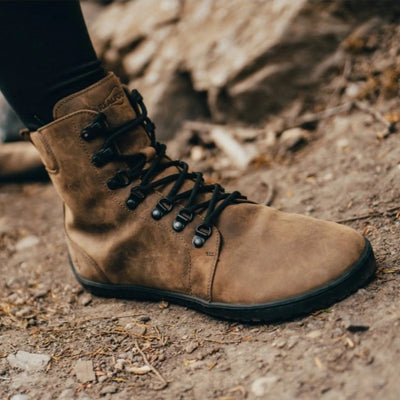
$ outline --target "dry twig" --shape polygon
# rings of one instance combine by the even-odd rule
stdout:
[[[354,100],[331,108],[329,108],[317,113],[307,114],[297,119],[294,123],[284,127],[282,130],[282,132],[292,128],[300,127],[308,124],[317,122],[321,120],[329,118],[337,114],[344,112],[348,112],[354,107],[373,116],[375,120],[383,124],[386,128],[383,133],[378,134],[378,137],[382,139],[386,137],[395,131],[395,123],[389,121],[384,117],[382,113],[365,103],[358,100]]]
[[[393,213],[395,213],[400,210],[400,207],[392,207],[394,208],[386,209],[388,210],[374,212],[352,217],[339,220],[335,221],[338,223],[353,222],[353,221],[362,220],[374,217],[379,217],[388,216]]]
[[[168,386],[168,382],[164,379],[157,369],[149,362],[146,356],[139,346],[139,345],[136,339],[134,342],[134,343],[137,350],[142,357],[145,363],[153,372],[160,380],[162,383],[160,387],[156,388],[157,390],[161,390]]]
[[[373,116],[376,120],[384,125],[386,129],[383,133],[378,134],[378,138],[383,139],[385,138],[395,131],[395,123],[389,121],[377,110],[371,107],[367,104],[363,102],[359,101],[355,101],[354,106],[360,110],[369,114]]]
[[[281,130],[282,132],[290,129],[300,127],[308,124],[317,122],[321,120],[326,119],[335,115],[342,112],[350,111],[353,106],[353,102],[350,102],[330,108],[326,109],[320,112],[307,114],[298,118],[294,123],[286,126]]]

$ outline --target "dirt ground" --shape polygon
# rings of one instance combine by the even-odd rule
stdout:
[[[376,280],[346,300],[329,309],[298,320],[277,325],[245,325],[216,320],[187,309],[168,304],[110,300],[90,297],[76,283],[69,268],[63,234],[60,204],[50,184],[3,185],[0,194],[0,268],[1,272],[0,379],[1,398],[7,399],[17,394],[27,394],[29,399],[96,399],[102,396],[111,399],[241,399],[248,398],[311,399],[398,399],[400,387],[398,376],[400,365],[400,304],[399,217],[400,135],[394,134],[380,141],[375,135],[380,126],[363,113],[356,111],[326,120],[318,129],[316,139],[287,162],[249,171],[237,182],[229,182],[261,201],[268,195],[262,181],[276,182],[273,206],[287,211],[303,213],[332,220],[341,220],[366,235],[374,246],[379,265]],[[34,372],[11,368],[6,357],[20,350],[48,355],[52,358],[44,371]],[[81,384],[76,377],[75,367],[78,360],[92,361],[96,381]],[[153,369],[143,375],[128,371],[127,366],[138,368],[146,365],[143,354]]]
[[[221,175],[228,188],[237,188],[254,200],[264,202],[267,198],[275,208],[341,222],[368,236],[374,247],[378,262],[377,279],[350,297],[328,309],[297,320],[275,325],[248,325],[216,320],[185,308],[165,303],[147,303],[96,298],[85,293],[75,280],[69,267],[63,233],[61,205],[51,185],[46,183],[9,184],[0,186],[0,399],[28,400],[111,399],[215,399],[224,400],[257,399],[376,399],[395,400],[400,398],[400,256],[399,239],[400,213],[400,134],[381,135],[385,128],[378,116],[398,110],[398,99],[384,99],[378,103],[379,114],[355,107],[333,113],[310,130],[310,138],[305,146],[277,159],[252,164],[245,172],[234,178]],[[320,90],[324,110],[346,100],[331,89],[343,78],[338,76]],[[50,361],[37,371],[28,363],[33,354],[47,355]],[[30,353],[25,364],[15,368],[10,361],[19,350]],[[374,105],[376,99],[366,96],[367,104]],[[354,63],[354,70],[360,71],[363,64]]]

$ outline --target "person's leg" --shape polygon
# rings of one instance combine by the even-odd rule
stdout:
[[[102,68],[92,46],[82,14],[78,0],[54,0],[38,1],[26,0],[12,1],[2,0],[0,4],[0,47],[2,51],[2,56],[0,64],[0,89],[26,126],[31,129],[35,129],[51,121],[53,105],[60,99],[84,88],[104,77],[105,73]]]

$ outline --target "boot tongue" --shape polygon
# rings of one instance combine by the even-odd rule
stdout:
[[[126,94],[119,80],[113,73],[110,73],[100,81],[79,92],[73,94],[59,101],[54,107],[53,112],[53,116],[55,120],[78,111],[90,110],[97,112],[102,112],[106,117],[107,122],[109,126],[114,128],[136,118],[136,114],[132,107]],[[150,140],[144,129],[140,127],[132,133],[118,139],[118,147],[128,152],[136,152],[140,149],[150,145]]]

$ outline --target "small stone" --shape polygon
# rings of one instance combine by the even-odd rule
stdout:
[[[188,344],[185,348],[186,353],[190,354],[194,352],[198,347],[198,343],[194,342],[192,342]]]
[[[118,359],[114,365],[114,367],[115,371],[120,372],[118,371],[123,371],[124,369],[124,365],[128,362],[124,359]]]
[[[15,355],[13,354],[8,355],[7,360],[11,367],[21,369],[30,372],[44,370],[50,360],[50,356],[43,354],[39,354],[31,353],[23,351],[18,351]]]
[[[167,309],[169,307],[169,303],[165,301],[161,301],[159,304],[159,308],[163,309]]]
[[[96,379],[93,368],[93,364],[91,360],[78,360],[75,365],[74,367],[74,371],[78,381],[82,383],[91,382],[91,381],[95,381]]]
[[[194,146],[193,146],[190,152],[190,158],[194,161],[201,161],[205,156],[205,151],[203,147],[198,145]]]
[[[287,347],[289,350],[293,348],[298,342],[298,337],[293,336],[289,338],[288,342]]]
[[[118,389],[117,385],[108,385],[101,389],[100,394],[102,395],[113,394],[117,392],[118,390]]]
[[[49,288],[42,286],[36,289],[33,294],[36,299],[39,298],[45,297],[49,292],[50,290]]]
[[[306,211],[307,213],[311,213],[315,211],[315,207],[312,205],[310,205],[306,207]]]
[[[66,389],[62,391],[60,395],[57,399],[58,400],[70,400],[74,399],[75,392],[74,389]]]
[[[257,378],[252,384],[251,387],[251,392],[257,397],[262,397],[270,391],[273,385],[279,381],[279,377],[272,375],[270,376]]]
[[[31,398],[27,395],[22,394],[18,394],[13,396],[9,399],[12,400],[30,400]]]
[[[306,333],[306,337],[311,339],[315,339],[321,336],[322,335],[322,331],[320,330],[315,330],[313,331],[312,331],[307,334]]]
[[[333,181],[331,180],[335,177],[334,176],[332,172],[329,172],[325,174],[322,178],[323,181],[326,182]]]
[[[303,129],[299,128],[293,128],[282,132],[280,138],[279,143],[283,148],[284,150],[289,151],[295,151],[302,145],[309,141],[309,132]]]
[[[351,83],[346,87],[345,94],[348,96],[352,98],[356,98],[359,95],[361,91],[361,85],[356,83]]]
[[[13,293],[9,296],[8,297],[8,301],[16,305],[21,305],[25,303],[25,300],[17,293]]]
[[[18,251],[22,251],[28,249],[37,245],[40,241],[38,237],[36,236],[30,235],[32,236],[28,236],[20,240],[16,243],[15,248]]]
[[[71,291],[73,294],[80,295],[83,293],[84,293],[84,288],[81,286],[76,286],[72,288]],[[65,291],[68,291],[66,286],[65,290],[66,289]]]
[[[343,138],[339,139],[336,143],[337,147],[342,150],[349,147],[349,140],[345,138]]]
[[[279,339],[275,342],[275,346],[278,348],[283,348],[286,344],[287,343],[286,340],[285,340],[281,338]]]
[[[92,296],[88,293],[84,293],[79,299],[79,304],[86,307],[87,306],[92,302]]]
[[[152,370],[151,369],[149,366],[145,365],[141,367],[127,367],[126,370],[128,372],[130,372],[137,375],[143,375],[148,373]]]
[[[141,326],[134,323],[128,323],[127,325],[126,323],[125,329],[131,333],[138,336],[142,336],[146,334],[147,329],[146,326]]]
[[[26,306],[19,310],[15,312],[15,316],[19,318],[26,317],[30,317],[34,315],[33,310],[31,307]]]

